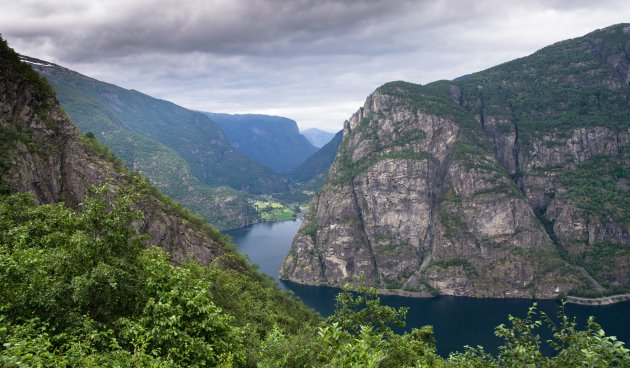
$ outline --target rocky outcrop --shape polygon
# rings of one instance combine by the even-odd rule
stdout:
[[[2,143],[0,147],[2,162],[1,183],[5,190],[32,193],[40,203],[64,202],[75,209],[93,186],[108,183],[115,187],[132,187],[136,185],[133,179],[115,160],[108,159],[92,147],[96,144],[82,135],[59,107],[50,87],[27,65],[20,63],[17,55],[2,42],[0,49],[0,136]],[[137,225],[151,237],[151,243],[161,245],[172,254],[174,262],[182,262],[191,256],[204,265],[225,251],[221,242],[199,227],[193,225],[186,219],[175,214],[172,205],[164,202],[156,195],[146,194],[138,205],[145,215],[143,223]]]
[[[300,282],[341,286],[355,275],[361,275],[368,283],[382,289],[398,289],[426,295],[437,290],[444,294],[504,297],[553,296],[568,289],[576,282],[575,278],[559,278],[549,272],[539,275],[541,259],[531,257],[535,252],[548,253],[560,263],[555,248],[526,201],[492,156],[461,153],[468,145],[472,145],[456,121],[410,107],[405,100],[378,91],[369,97],[364,107],[346,123],[344,142],[330,175],[329,182],[317,198],[312,212],[306,219],[282,270],[283,277]],[[355,168],[343,162],[348,156],[351,163],[370,162],[353,177],[345,180],[344,176]]]
[[[630,205],[628,193],[630,126],[630,93],[624,72],[630,56],[630,36],[627,25],[620,25],[548,47],[533,55],[452,82],[442,81],[423,86],[396,81],[382,86],[367,98],[365,105],[345,123],[343,140],[327,180],[314,202],[281,269],[281,277],[297,282],[340,286],[358,276],[385,292],[409,292],[419,295],[440,294],[485,297],[523,297],[554,298],[566,293],[613,293],[630,288]]]

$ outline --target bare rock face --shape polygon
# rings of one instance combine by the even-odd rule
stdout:
[[[554,246],[523,196],[492,155],[484,152],[483,156],[460,152],[472,144],[456,121],[409,107],[404,98],[394,98],[377,91],[346,124],[344,142],[332,167],[329,181],[315,200],[313,211],[306,219],[281,272],[283,277],[298,282],[339,286],[359,275],[372,285],[381,289],[405,291],[425,295],[438,291],[442,294],[501,297],[552,297],[574,285],[578,281],[571,275],[559,278],[542,269],[542,257],[531,257],[534,253],[547,254],[558,264],[562,265]],[[349,170],[357,173],[350,179],[344,177]]]
[[[4,188],[13,191],[32,193],[40,203],[64,202],[71,207],[77,208],[92,186],[108,183],[115,187],[133,186],[133,180],[121,167],[96,152],[59,107],[49,87],[26,65],[21,65],[17,55],[5,46],[0,49],[0,130],[2,138],[1,155],[3,161],[1,179]],[[223,252],[223,246],[206,233],[196,229],[184,219],[174,214],[169,205],[152,195],[146,194],[138,205],[145,215],[143,223],[138,225],[142,231],[150,234],[152,243],[161,245],[172,254],[174,262],[180,262],[192,256],[204,265]]]
[[[376,90],[345,124],[343,140],[326,183],[314,200],[282,268],[281,277],[295,282],[339,286],[359,278],[384,292],[411,293],[417,295],[441,294],[483,297],[521,297],[554,298],[566,293],[613,293],[630,289],[630,197],[630,88],[626,82],[630,36],[621,25],[548,47],[535,54],[453,82],[437,82],[424,86],[392,81]],[[557,56],[569,54],[575,59],[565,60]]]

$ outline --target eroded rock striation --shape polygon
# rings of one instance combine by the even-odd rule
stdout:
[[[611,294],[630,288],[630,151],[630,24],[620,24],[547,47],[530,56],[452,81],[439,81],[424,86],[403,82],[391,82],[377,89],[344,125],[343,140],[324,186],[314,200],[280,272],[283,278],[301,283],[340,286],[358,276],[382,291],[422,295],[439,294],[484,297],[524,297],[553,298],[565,293],[584,295]]]

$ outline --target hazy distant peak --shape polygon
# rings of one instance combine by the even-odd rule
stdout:
[[[332,140],[336,133],[332,132],[325,131],[317,128],[310,128],[302,131],[301,130],[301,134],[305,136],[309,141],[312,144],[316,147],[320,148],[322,147]]]

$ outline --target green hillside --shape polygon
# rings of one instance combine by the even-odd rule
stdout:
[[[185,109],[170,102],[153,98],[137,91],[125,89],[87,77],[56,65],[49,67],[33,65],[46,78],[57,92],[61,104],[82,131],[91,131],[99,137],[108,134],[108,130],[112,125],[120,128],[112,133],[120,133],[125,130],[160,143],[172,149],[187,162],[193,174],[201,183],[213,186],[227,186],[253,193],[270,193],[283,191],[286,187],[282,179],[271,171],[235,152],[218,126],[202,113]],[[129,140],[136,137],[117,136],[112,143],[117,147],[128,144]],[[49,64],[44,61],[31,59],[40,64]],[[126,160],[125,155],[121,153],[121,159]]]
[[[163,101],[154,99],[148,96],[95,80],[55,65],[36,59],[22,58],[41,65],[33,65],[53,86],[64,109],[82,131],[86,133],[90,132],[113,151],[129,169],[143,173],[159,189],[220,228],[224,229],[240,227],[261,220],[256,210],[248,201],[249,195],[236,187],[254,192],[269,191],[281,191],[285,184],[269,170],[235,153],[228,145],[219,129],[204,116]],[[197,146],[186,144],[190,137],[196,135]],[[181,137],[176,137],[180,129],[186,133]],[[202,157],[212,156],[204,162],[196,156]],[[201,171],[213,175],[202,175]],[[209,144],[203,144],[204,138]],[[171,126],[170,131],[165,125]]]

